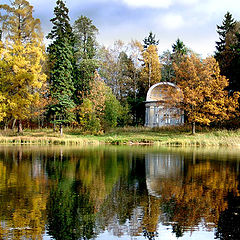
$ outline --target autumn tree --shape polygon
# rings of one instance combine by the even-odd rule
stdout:
[[[0,122],[4,121],[3,120],[6,116],[6,99],[2,91],[0,93]],[[0,59],[0,79],[2,79],[4,75],[4,71],[3,71],[5,68],[6,63],[5,62],[3,59]],[[0,40],[0,56],[2,56],[4,50],[2,42]]]
[[[3,13],[5,12],[0,11],[0,41],[4,40],[3,39],[3,35],[6,29],[5,27],[5,23],[6,23],[9,16],[10,15]],[[6,7],[7,7],[7,5],[3,5]],[[2,7],[4,6],[2,5],[1,5]]]
[[[145,109],[144,105],[145,97],[142,93],[141,90],[141,81],[140,77],[142,66],[142,53],[141,48],[142,50],[142,45],[139,41],[133,40],[128,44],[129,61],[128,68],[128,75],[131,79],[130,84],[127,100],[130,110],[130,112],[132,120],[132,125],[135,125],[142,124],[144,121],[145,112],[143,110]]]
[[[49,111],[54,115],[54,122],[60,126],[60,132],[62,135],[62,125],[73,121],[74,117],[73,110],[75,106],[73,101],[74,85],[73,81],[74,71],[74,51],[73,47],[74,43],[74,39],[71,26],[70,21],[68,14],[69,10],[68,9],[62,0],[57,0],[56,5],[54,12],[55,16],[51,20],[53,27],[47,38],[53,41],[52,42],[47,49],[49,58],[49,77],[51,104],[49,107]]]
[[[0,108],[0,121],[4,121],[3,120],[6,116],[6,99],[2,94],[0,97],[0,105],[1,103]]]
[[[150,32],[148,37],[146,37],[143,41],[143,46],[139,46],[140,49],[142,53],[142,57],[141,59],[143,68],[142,69],[140,78],[141,80],[142,85],[141,87],[143,91],[143,92],[145,96],[147,91],[150,87],[150,86],[156,83],[161,81],[161,65],[159,60],[158,53],[157,45],[159,44],[159,40],[154,39],[156,36],[151,32]]]
[[[228,85],[228,81],[225,76],[220,75],[219,65],[212,56],[202,60],[193,54],[187,57],[178,65],[174,63],[175,75],[176,73],[175,81],[183,93],[183,100],[179,93],[178,97],[175,95],[173,99],[179,98],[178,101],[184,110],[188,120],[192,125],[192,133],[195,134],[195,123],[197,123],[209,125],[210,123],[229,119],[234,116],[238,105],[238,98],[240,94],[236,93],[231,97],[225,89]]]
[[[9,5],[1,3],[0,8],[4,12],[2,15],[4,20],[4,26],[3,30],[6,30],[4,37],[5,42],[1,54],[1,63],[0,74],[1,78],[0,91],[3,99],[7,100],[6,105],[6,113],[9,118],[18,120],[18,131],[22,132],[22,121],[30,116],[30,107],[35,104],[38,99],[39,94],[39,90],[45,81],[46,77],[43,71],[43,66],[45,59],[44,53],[43,36],[41,32],[40,21],[41,20],[33,18],[32,14],[33,12],[33,7],[25,0],[15,0]]]
[[[99,74],[106,84],[111,88],[113,93],[117,98],[119,100],[121,100],[123,96],[122,95],[122,84],[125,84],[125,80],[123,79],[123,75],[122,73],[126,67],[121,65],[123,62],[120,55],[122,55],[126,52],[126,48],[125,44],[121,41],[120,40],[114,42],[114,46],[112,47],[107,48],[103,46],[99,51],[98,57],[101,63]]]
[[[150,45],[146,50],[142,49],[142,57],[143,67],[141,71],[141,75],[140,75],[142,87],[144,90],[146,96],[146,94],[147,90],[153,85],[161,81],[161,67],[162,67],[160,62],[159,59],[157,48],[155,45]]]
[[[90,89],[89,93],[85,95],[82,104],[77,108],[79,112],[79,120],[80,126],[84,132],[98,133],[101,130],[105,130],[112,127],[116,127],[118,120],[121,116],[122,108],[119,102],[116,98],[112,93],[111,89],[106,85],[97,72],[95,72],[94,80],[90,82]]]
[[[161,70],[162,80],[164,82],[171,82],[174,75],[173,62],[172,54],[170,50],[166,50],[168,51],[164,51],[160,57],[160,62],[162,65],[162,72]]]

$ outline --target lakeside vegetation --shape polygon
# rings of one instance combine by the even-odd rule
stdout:
[[[84,135],[76,129],[66,129],[64,134],[60,136],[60,133],[55,132],[51,129],[32,130],[26,129],[21,135],[11,130],[0,132],[0,144],[22,144],[55,145],[98,145],[102,144],[123,145],[148,145],[171,146],[236,146],[236,147],[240,146],[240,130],[223,130],[219,129],[197,128],[197,134],[193,135],[190,132],[190,126],[184,126],[180,127],[168,127],[151,129],[142,127],[134,127],[118,128],[108,132],[97,135]]]

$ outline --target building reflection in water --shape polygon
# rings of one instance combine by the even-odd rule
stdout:
[[[148,191],[149,194],[156,197],[160,197],[162,188],[161,181],[162,180],[170,179],[175,180],[177,185],[182,185],[181,177],[183,176],[184,164],[184,158],[182,155],[169,153],[159,153],[157,154],[149,153],[145,155],[146,173],[146,183]]]

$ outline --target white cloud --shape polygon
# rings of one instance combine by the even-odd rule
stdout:
[[[195,4],[199,2],[199,0],[175,0],[176,2],[177,3],[181,5],[191,5]]]
[[[198,0],[122,0],[123,2],[124,3],[131,7],[141,7],[158,8],[168,8],[176,4],[181,5],[193,5],[198,3],[200,1]]]
[[[157,18],[158,23],[159,23],[166,29],[171,30],[175,30],[182,27],[184,24],[184,20],[182,16],[178,14],[169,13],[169,14],[164,15],[166,16],[161,16]]]
[[[238,10],[240,6],[240,1],[238,0],[232,0],[222,1],[216,0],[213,0],[209,1],[204,1],[203,4],[201,4],[199,8],[204,11],[207,12],[214,14],[219,13],[225,13],[228,11],[230,11],[232,13],[236,13],[240,12]]]
[[[124,3],[131,7],[141,7],[158,8],[167,8],[171,6],[173,2],[173,0],[122,0]]]

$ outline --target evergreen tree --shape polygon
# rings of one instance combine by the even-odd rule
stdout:
[[[239,91],[240,87],[238,81],[239,72],[238,67],[239,67],[238,62],[238,55],[237,51],[238,39],[236,33],[238,32],[239,24],[233,18],[232,16],[228,11],[225,15],[221,26],[217,26],[217,32],[219,36],[220,41],[216,42],[216,46],[215,59],[218,61],[221,72],[221,74],[226,76],[229,80],[229,84],[228,89],[230,91]]]
[[[231,71],[231,73],[229,81],[229,90],[230,90],[234,92],[236,91],[240,91],[240,33],[237,33],[235,34],[236,38],[236,42],[231,46],[231,50],[233,54],[231,55],[233,55],[231,63],[231,69],[229,66],[229,71]]]
[[[166,59],[167,61],[163,66],[163,74],[166,74],[167,72],[168,81],[172,82],[173,80],[174,82],[175,72],[173,66],[174,63],[178,65],[182,62],[190,51],[189,50],[183,42],[178,38],[174,44],[172,44],[172,53],[168,52],[170,53],[170,59]]]
[[[159,44],[159,40],[154,39],[156,38],[156,37],[155,33],[154,36],[151,30],[148,37],[147,37],[143,40],[144,44],[143,47],[144,45],[144,49],[146,49],[151,45],[157,45]]]
[[[93,21],[85,16],[82,16],[76,20],[73,26],[73,29],[75,37],[75,41],[76,55],[79,62],[83,59],[92,59],[95,57],[96,53],[97,44],[96,39],[96,35],[98,34],[98,30],[96,26],[91,22]]]
[[[50,94],[52,101],[51,105],[49,107],[50,112],[54,115],[54,122],[60,126],[60,131],[62,135],[62,124],[72,122],[74,118],[73,110],[74,106],[73,98],[74,88],[73,80],[74,74],[74,52],[73,47],[74,39],[71,26],[70,21],[68,14],[68,9],[62,0],[57,0],[55,9],[54,10],[55,17],[50,20],[53,24],[53,28],[46,38],[53,40],[53,41],[49,46],[47,50],[49,55],[49,60],[50,74],[49,78],[50,88]]]
[[[233,30],[236,25],[236,21],[233,19],[232,14],[231,15],[228,11],[224,16],[224,18],[221,26],[217,25],[217,32],[219,35],[219,41],[216,42],[216,47],[217,51],[216,52],[216,56],[221,53],[221,52],[225,50],[226,44],[226,38],[228,33]]]
[[[188,50],[184,43],[179,38],[175,41],[177,42],[173,44],[172,47],[173,54],[173,58],[180,58],[185,55],[187,54]]]
[[[79,105],[82,101],[83,95],[89,93],[90,88],[89,86],[94,77],[94,73],[99,66],[98,62],[95,57],[96,55],[97,44],[96,40],[96,36],[98,33],[97,27],[93,24],[91,19],[90,19],[85,16],[82,16],[76,20],[73,27],[73,30],[75,38],[75,55],[77,66],[77,72],[76,76],[74,80],[75,92],[75,103]]]

